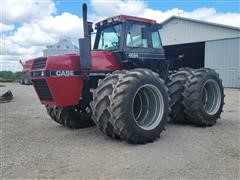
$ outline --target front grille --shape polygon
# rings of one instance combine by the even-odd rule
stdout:
[[[47,58],[46,57],[43,57],[35,59],[33,64],[32,69],[40,69],[45,68],[47,60]]]
[[[33,81],[33,84],[37,92],[40,99],[41,100],[49,101],[53,101],[53,98],[51,93],[48,87],[46,80],[42,79],[36,79],[31,81]]]

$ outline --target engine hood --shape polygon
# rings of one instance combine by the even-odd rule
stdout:
[[[35,58],[31,68],[31,74],[33,85],[39,97],[40,101],[44,104],[63,106],[77,105],[82,95],[84,86],[84,78],[81,69],[80,65],[81,57],[77,54],[67,54],[63,55],[45,57]],[[121,68],[115,56],[111,52],[105,51],[91,51],[92,58],[91,67],[89,74],[89,76],[105,76],[105,74],[117,70],[121,69]]]
[[[80,63],[81,59],[81,55],[77,54],[64,54],[66,55],[49,56],[47,59],[44,69],[49,70],[81,70],[81,66]],[[106,51],[93,51],[91,52],[92,58],[91,67],[90,71],[113,71],[119,69],[120,69],[120,65],[117,60],[115,56],[110,52]]]

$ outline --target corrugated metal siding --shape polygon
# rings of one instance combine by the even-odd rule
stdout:
[[[223,39],[240,37],[240,31],[238,30],[217,26],[195,22],[185,20],[181,19],[172,19],[167,23],[163,25],[163,27],[160,31],[162,41],[163,45],[167,45],[180,44],[196,42],[202,42],[212,40]]]
[[[210,41],[206,42],[205,47],[205,67],[213,68],[214,69],[219,73],[221,78],[223,79],[223,83],[225,87],[229,87],[240,88],[240,38],[236,38],[234,39],[218,40],[214,41]]]

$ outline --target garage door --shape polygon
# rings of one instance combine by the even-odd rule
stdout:
[[[182,44],[176,45],[164,46],[164,48],[166,55],[167,59],[170,60],[177,59],[175,58],[179,55],[184,55],[184,58],[180,60],[174,62],[173,66],[172,67],[176,69],[180,68],[181,67],[186,67],[199,68],[204,67],[204,62],[205,44],[204,42],[200,42],[198,43],[194,43]]]
[[[229,39],[212,41],[206,42],[205,47],[205,67],[213,68],[214,69],[219,73],[221,78],[223,79],[223,83],[225,87],[227,87],[240,88],[240,38],[237,38],[233,39]]]

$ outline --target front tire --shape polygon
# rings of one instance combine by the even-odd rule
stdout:
[[[78,106],[73,107],[75,106],[64,107],[54,106],[47,105],[45,106],[48,114],[54,121],[62,125],[71,129],[85,128],[88,127],[94,126],[94,122],[92,121],[91,116],[90,110],[87,111],[86,109]]]
[[[122,70],[124,71],[116,71],[111,74],[107,74],[107,75],[104,79],[100,79],[98,83],[98,87],[94,90],[93,91],[93,99],[91,103],[90,104],[92,111],[92,118],[95,123],[100,130],[105,134],[110,137],[115,139],[119,139],[119,136],[115,133],[113,125],[110,120],[111,116],[110,107],[111,101],[111,97],[114,89],[119,79],[122,75],[126,73],[126,71]]]
[[[22,85],[24,85],[24,83],[22,79],[20,79],[19,83]]]

